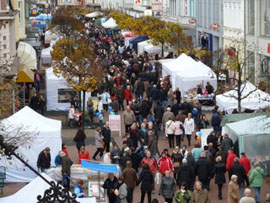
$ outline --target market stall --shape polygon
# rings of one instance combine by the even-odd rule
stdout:
[[[162,51],[161,47],[157,46],[154,46],[151,42],[151,40],[148,40],[140,42],[138,44],[138,54],[142,54],[145,50],[148,54],[158,53],[158,54],[162,52]]]
[[[99,16],[102,16],[104,14],[102,12],[96,11],[95,12],[89,13],[85,15],[85,17],[90,18],[95,18]]]
[[[52,61],[51,53],[50,53],[52,50],[53,49],[51,45],[50,47],[44,49],[43,48],[41,52],[40,63],[42,65],[51,65]]]
[[[266,156],[270,156],[269,145],[270,147],[270,114],[264,115],[251,118],[236,122],[231,123],[227,123],[224,128],[224,133],[227,133],[234,143],[238,140],[239,144],[239,153],[244,152],[246,153],[247,157],[254,159],[260,160],[264,160]]]
[[[50,188],[50,185],[44,181],[44,180],[39,177],[37,177],[34,179],[28,184],[14,194],[6,197],[0,198],[0,202],[3,203],[13,203],[17,202],[24,203],[36,203],[37,201],[37,196],[39,195],[43,196],[45,191],[46,190]],[[76,200],[80,203],[96,203],[96,198],[94,197],[88,198],[77,198]],[[43,173],[42,172],[42,176],[43,176],[49,181],[55,181],[47,175]]]
[[[198,85],[205,86],[207,82],[211,82],[210,83],[216,90],[217,86],[217,82],[215,73],[207,66],[201,62],[196,61],[190,57],[184,54],[181,54],[177,59],[171,60],[173,59],[164,60],[160,60],[160,61],[162,65],[162,76],[165,77],[169,75],[171,80],[172,85],[172,89],[174,90],[178,87],[184,97],[187,93],[188,91],[194,88]]]
[[[107,21],[102,23],[102,25],[104,28],[111,29],[118,27],[118,25],[117,25],[115,20],[113,18],[109,18]]]
[[[22,109],[8,118],[2,121],[2,125],[5,126],[2,133],[5,134],[6,132],[8,137],[21,136],[25,136],[25,145],[20,145],[16,152],[24,157],[22,158],[27,161],[33,168],[37,169],[37,166],[36,166],[39,153],[47,147],[50,147],[50,151],[51,157],[55,157],[61,149],[62,142],[61,137],[61,121],[51,119],[44,117],[27,106]],[[6,182],[29,182],[34,179],[36,175],[22,163],[17,159],[12,157],[10,160],[5,156],[0,155],[0,166],[4,166],[6,169]],[[54,163],[54,159],[52,159],[51,164],[53,167]],[[27,141],[32,143],[27,145]],[[19,130],[19,134],[17,133]]]
[[[242,96],[240,97],[244,98],[241,101],[241,110],[244,111],[247,109],[256,111],[257,110],[268,107],[270,106],[270,95],[260,90],[255,86],[251,83],[247,81],[247,82],[243,83],[241,87]],[[232,113],[233,111],[238,109],[238,103],[237,98],[236,100],[238,94],[237,89],[234,89],[222,94],[216,96],[216,103],[220,110],[228,113]]]
[[[72,96],[76,95],[79,93],[67,83],[66,79],[60,76],[61,77],[56,77],[53,71],[53,67],[46,69],[46,73],[45,77],[46,83],[46,91],[47,111],[67,111],[70,107],[70,103]],[[87,107],[87,100],[91,95],[91,93],[86,93],[86,99],[85,103]]]
[[[140,36],[137,36],[134,38],[130,40],[130,44],[132,49],[134,49],[137,53],[138,51],[138,43],[140,43],[140,42],[148,40],[150,38],[148,36],[144,36],[138,35]]]

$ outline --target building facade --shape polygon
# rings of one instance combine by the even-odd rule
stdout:
[[[197,43],[198,45],[206,48],[211,51],[214,51],[223,48],[223,0],[199,0],[195,1],[195,6],[196,28],[196,35]]]
[[[248,61],[248,66],[247,75],[253,75],[252,79],[257,83],[258,83],[262,80],[266,81],[269,86],[270,72],[270,0],[246,0],[246,16],[248,20],[246,22],[246,28],[245,32],[247,41],[249,46],[254,46],[252,50],[247,50],[247,55],[249,56]]]

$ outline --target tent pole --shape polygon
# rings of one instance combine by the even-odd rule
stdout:
[[[100,194],[101,196],[100,192],[101,194],[100,187],[100,171],[98,171],[98,182],[99,196],[99,202],[101,202],[101,197]]]

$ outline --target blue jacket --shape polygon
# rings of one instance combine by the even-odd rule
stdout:
[[[83,194],[83,190],[81,186],[77,185],[75,185],[73,191],[77,196],[79,198],[83,198],[84,197]]]
[[[59,166],[61,166],[62,162],[62,160],[60,156],[58,154],[55,158],[55,163],[56,167]]]

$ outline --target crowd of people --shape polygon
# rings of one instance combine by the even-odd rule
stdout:
[[[228,174],[228,192],[227,197],[229,203],[237,203],[262,202],[260,198],[260,190],[267,175],[265,170],[259,162],[251,163],[245,153],[239,154],[236,144],[226,135],[222,136],[220,125],[222,118],[222,113],[215,108],[210,122],[202,111],[200,102],[196,100],[191,102],[184,97],[178,89],[172,90],[169,77],[162,78],[160,74],[160,65],[157,60],[159,59],[158,55],[150,56],[146,53],[138,56],[132,48],[124,46],[124,36],[97,26],[91,22],[85,21],[86,29],[85,33],[95,45],[94,50],[97,56],[96,61],[103,66],[106,74],[99,89],[97,108],[90,97],[87,103],[89,122],[93,124],[95,116],[103,115],[99,126],[94,132],[96,151],[92,157],[85,148],[86,133],[80,128],[74,138],[78,152],[78,164],[82,159],[89,160],[104,160],[114,164],[118,164],[122,171],[121,177],[117,178],[113,174],[109,174],[102,187],[107,190],[107,195],[110,203],[129,203],[133,202],[133,193],[136,186],[140,185],[141,193],[141,203],[143,203],[146,195],[149,203],[158,201],[151,197],[158,184],[159,188],[159,195],[164,196],[164,202],[171,203],[175,200],[177,202],[207,203],[211,202],[208,192],[210,191],[210,182],[213,177],[218,189],[217,197],[221,200],[225,197],[221,190],[226,182],[226,174]],[[108,121],[103,122],[106,114],[121,114],[125,127],[125,133],[123,137],[121,147],[112,142],[111,132]],[[56,158],[55,163],[62,166],[64,185],[69,188],[71,161],[66,150],[67,146],[63,145],[63,149]],[[49,147],[39,154],[37,165],[42,172],[50,167]],[[207,146],[201,146],[200,130],[209,127],[213,127],[213,131],[207,138]],[[168,140],[168,148],[160,150],[158,143],[163,134]],[[76,184],[74,191],[79,197],[83,197],[82,182]],[[213,91],[213,87],[207,82],[207,91]],[[249,187],[253,188],[255,195],[255,199],[251,197],[251,191]],[[194,148],[191,147],[194,138],[195,140]]]

